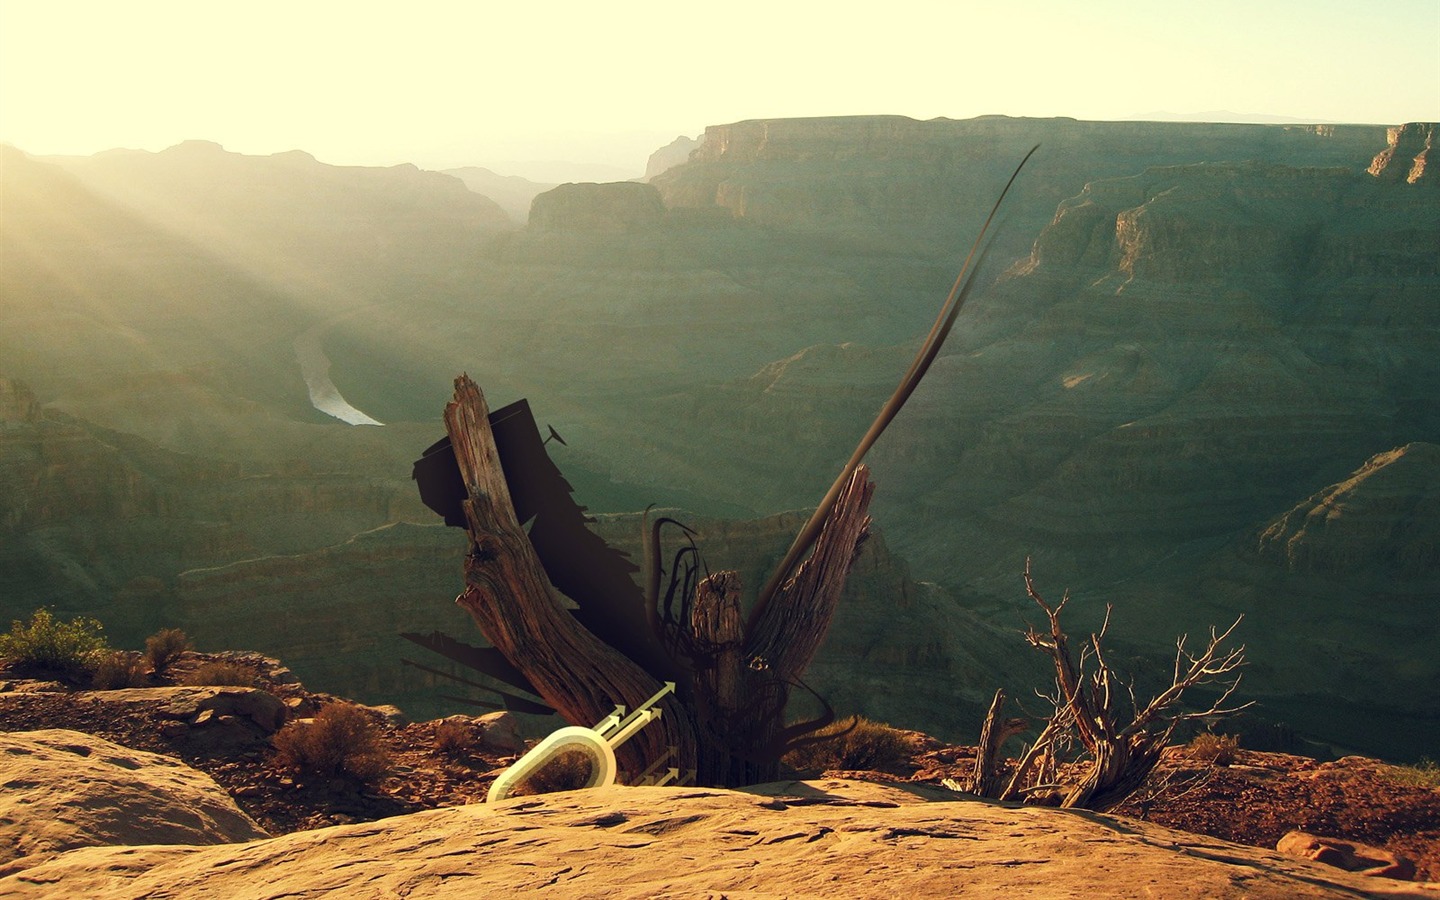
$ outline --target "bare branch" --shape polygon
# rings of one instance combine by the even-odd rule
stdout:
[[[1170,684],[1142,707],[1137,700],[1134,683],[1118,677],[1106,657],[1104,645],[1114,610],[1108,604],[1101,626],[1079,649],[1077,663],[1059,617],[1069,598],[1068,592],[1052,607],[1036,588],[1029,558],[1022,575],[1027,595],[1046,614],[1048,628],[1045,632],[1027,624],[1025,640],[1050,658],[1055,671],[1054,711],[1040,735],[1020,759],[1002,798],[1027,797],[1058,788],[1063,792],[1062,806],[1110,809],[1145,784],[1180,721],[1213,718],[1243,709],[1252,704],[1226,705],[1240,683],[1239,668],[1245,664],[1244,647],[1228,648],[1224,645],[1239,625],[1239,617],[1223,632],[1211,627],[1209,643],[1199,652],[1188,651],[1186,635],[1178,637]],[[1212,684],[1222,686],[1220,697],[1203,712],[1182,712],[1178,707],[1187,688]],[[1060,746],[1072,747],[1075,738],[1084,748],[1079,761],[1088,761],[1082,775],[1056,780]]]

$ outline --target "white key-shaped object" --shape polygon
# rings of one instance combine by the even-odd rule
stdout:
[[[617,771],[614,750],[646,725],[660,717],[662,711],[654,706],[675,688],[674,682],[666,682],[664,687],[628,716],[624,716],[625,706],[620,706],[593,728],[582,726],[566,726],[550,734],[498,777],[487,794],[487,803],[507,799],[514,787],[562,753],[573,750],[584,753],[591,758],[591,774],[584,788],[605,786],[614,783]]]

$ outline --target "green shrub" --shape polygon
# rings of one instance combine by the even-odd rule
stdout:
[[[181,678],[183,684],[195,686],[233,686],[252,687],[256,685],[257,673],[252,667],[230,661],[211,661],[202,664]]]
[[[573,750],[559,753],[538,770],[516,785],[511,796],[542,794],[560,791],[576,790],[586,787],[592,775],[593,761],[589,755],[580,751]]]
[[[362,781],[371,781],[383,774],[390,765],[390,753],[383,744],[380,730],[365,711],[353,704],[338,702],[325,706],[313,719],[292,722],[283,727],[273,738],[278,763],[297,772],[325,777],[350,776]]]
[[[1433,789],[1440,788],[1440,765],[1428,758],[1422,758],[1419,762],[1411,765],[1393,765],[1385,767],[1385,773],[1392,781],[1407,786]]]
[[[28,624],[14,620],[10,633],[0,636],[0,659],[10,666],[76,677],[92,672],[107,647],[101,624],[92,618],[78,617],[62,623],[48,609],[42,608],[34,612]]]
[[[155,675],[163,676],[172,663],[179,659],[182,654],[191,647],[190,640],[183,630],[176,628],[165,628],[147,638],[145,654]]]
[[[1202,763],[1220,766],[1228,766],[1236,761],[1238,749],[1238,737],[1231,735],[1220,735],[1206,732],[1197,735],[1187,746],[1187,754],[1191,759]]]
[[[99,690],[115,690],[143,686],[148,683],[144,661],[135,652],[120,650],[99,653],[92,679],[92,685]]]
[[[888,725],[856,716],[830,725],[813,735],[818,741],[804,745],[785,755],[785,762],[801,771],[852,770],[886,770],[906,766],[912,758],[912,745],[903,732]]]

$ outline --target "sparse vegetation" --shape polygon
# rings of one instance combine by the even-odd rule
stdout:
[[[101,624],[92,618],[78,617],[65,622],[57,619],[49,609],[41,608],[33,613],[29,622],[14,621],[9,633],[0,635],[0,660],[15,668],[36,670],[57,675],[78,678],[93,672],[101,657],[108,649]]]
[[[817,731],[811,741],[789,752],[784,758],[786,763],[803,771],[852,770],[889,770],[909,762],[912,747],[903,732],[884,723],[878,723],[862,717],[854,716]]]
[[[1197,762],[1213,765],[1228,766],[1235,762],[1238,750],[1238,737],[1231,735],[1221,735],[1208,732],[1204,732],[1199,734],[1188,743],[1187,750],[1188,757]]]
[[[1407,765],[1392,765],[1385,767],[1385,772],[1391,780],[1401,785],[1433,789],[1440,789],[1440,764],[1425,756],[1418,763]]]
[[[326,706],[312,719],[292,722],[283,727],[273,738],[277,762],[297,772],[325,777],[349,776],[362,781],[371,781],[383,774],[389,767],[390,755],[382,742],[379,728],[365,711],[352,703],[337,702]]]
[[[252,667],[230,661],[211,661],[202,664],[181,679],[182,684],[200,686],[231,686],[254,687],[257,680],[257,674]]]
[[[92,686],[99,690],[114,690],[142,686],[148,682],[145,665],[138,653],[122,650],[101,652],[98,656],[92,679]]]
[[[586,753],[572,750],[558,754],[548,763],[516,786],[510,796],[529,795],[581,789],[588,784],[592,774],[592,761]]]
[[[186,651],[191,648],[190,640],[183,630],[176,628],[164,628],[147,638],[145,654],[155,676],[163,676],[171,665]]]
[[[472,728],[461,722],[455,721],[441,721],[436,725],[434,736],[436,750],[445,756],[454,759],[463,758],[474,750],[476,743],[476,738]]]
[[[1059,619],[1070,598],[1067,592],[1057,605],[1047,602],[1035,588],[1028,559],[1023,576],[1027,594],[1046,616],[1045,628],[1029,627],[1024,639],[1051,660],[1055,673],[1051,716],[1013,769],[1006,787],[991,794],[1004,799],[1022,799],[1031,803],[1107,811],[1145,785],[1177,727],[1185,721],[1211,721],[1252,705],[1225,706],[1241,680],[1238,670],[1245,664],[1244,649],[1224,646],[1241,621],[1220,632],[1213,628],[1204,649],[1191,652],[1183,635],[1177,641],[1170,684],[1143,704],[1134,690],[1110,665],[1104,644],[1110,620],[1109,608],[1099,631],[1089,636],[1076,654]],[[1184,711],[1180,703],[1188,690],[1205,684],[1219,687],[1219,697],[1204,710]],[[989,719],[1001,715],[1001,704],[992,705]],[[992,783],[987,772],[976,783]]]

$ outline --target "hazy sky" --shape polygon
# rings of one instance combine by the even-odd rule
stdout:
[[[1115,119],[1160,111],[1264,113],[1320,121],[1387,123],[1440,119],[1440,0],[1014,0],[1008,3],[908,0],[858,3],[733,0],[645,2],[394,2],[290,0],[143,2],[139,0],[0,0],[0,139],[32,153],[90,153],[117,146],[159,149],[189,138],[209,139],[246,154],[305,149],[328,163],[375,165],[410,161],[430,169],[528,158],[604,162],[639,173],[649,152],[680,134],[698,135],[705,126],[750,118],[889,113],[924,118],[990,114]]]

